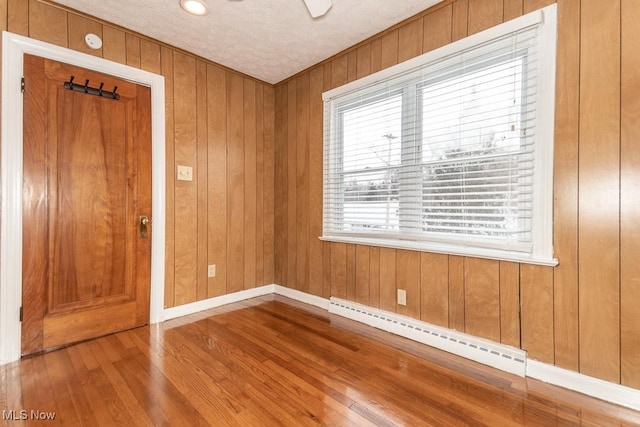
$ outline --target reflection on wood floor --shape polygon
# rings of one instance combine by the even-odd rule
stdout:
[[[618,426],[640,424],[639,413],[532,380],[512,376],[327,313],[321,310],[277,296],[266,296],[185,317],[100,338],[0,367],[0,407],[3,411],[2,425],[44,425],[35,418],[55,412],[55,423],[70,425],[164,425],[179,426],[216,425],[264,426],[279,425],[379,426],[524,425],[532,426],[567,425]]]

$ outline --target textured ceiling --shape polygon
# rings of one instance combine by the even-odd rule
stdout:
[[[209,15],[202,17],[191,16],[181,10],[178,0],[55,0],[59,3],[119,25],[198,55],[269,83],[277,83],[441,1],[435,0],[333,0],[333,6],[325,16],[315,20],[310,17],[303,0],[206,0],[209,8]]]

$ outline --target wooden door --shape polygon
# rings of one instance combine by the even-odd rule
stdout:
[[[142,216],[151,217],[151,170],[150,89],[106,75],[42,58],[26,55],[24,61],[25,88],[24,93],[23,268],[23,298],[22,351],[24,355],[149,323],[149,306],[151,229],[149,223],[146,237],[141,236],[139,223]],[[104,82],[103,91],[112,91],[116,85],[119,100],[64,89],[64,83],[74,76],[74,82],[96,87]]]

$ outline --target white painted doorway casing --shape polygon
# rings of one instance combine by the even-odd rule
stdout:
[[[2,35],[2,95],[1,112],[2,116],[0,177],[1,181],[0,242],[0,338],[0,365],[19,359],[21,354],[21,324],[19,317],[22,298],[22,200],[23,160],[23,100],[21,90],[24,54],[30,54],[101,72],[151,88],[152,163],[152,226],[150,313],[149,323],[162,322],[164,315],[164,255],[165,233],[165,113],[164,78],[159,75],[72,50],[4,31]]]

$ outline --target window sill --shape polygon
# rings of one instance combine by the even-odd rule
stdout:
[[[356,244],[389,248],[411,250],[418,251],[488,259],[553,267],[559,265],[558,258],[536,257],[526,253],[513,252],[502,250],[459,246],[445,243],[423,242],[369,238],[341,236],[322,236],[318,238],[323,241],[341,243]]]

